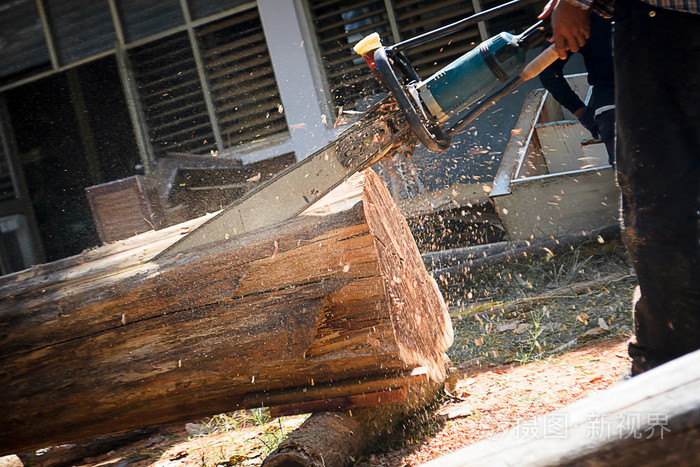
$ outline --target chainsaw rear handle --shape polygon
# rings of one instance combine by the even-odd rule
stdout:
[[[523,82],[531,79],[537,76],[554,62],[559,59],[559,57],[554,45],[552,44],[534,59],[526,65],[519,75]]]

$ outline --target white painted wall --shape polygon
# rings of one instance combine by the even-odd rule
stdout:
[[[258,0],[258,7],[291,137],[293,147],[299,161],[324,146],[334,138],[335,130],[327,124],[333,122],[328,113],[326,99],[319,76],[318,63],[312,59],[315,55],[308,31],[304,12],[300,11],[301,5],[293,0]]]

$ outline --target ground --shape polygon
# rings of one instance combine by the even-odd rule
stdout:
[[[501,264],[469,275],[457,275],[440,281],[453,321],[456,339],[448,353],[455,370],[454,389],[420,415],[407,421],[391,434],[380,437],[357,462],[357,466],[412,466],[492,436],[534,416],[551,412],[620,381],[630,369],[626,344],[632,332],[631,300],[635,279],[626,255],[616,240],[602,242],[598,245],[575,248],[565,253]],[[267,411],[262,409],[220,415],[209,419],[159,428],[122,447],[90,458],[70,459],[70,448],[42,450],[24,464],[55,466],[60,458],[68,465],[113,466],[258,466],[269,452],[291,431],[303,422],[304,416],[270,419]]]

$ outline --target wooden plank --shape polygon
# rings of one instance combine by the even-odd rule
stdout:
[[[359,408],[351,411],[323,412],[313,414],[263,461],[263,467],[317,467],[326,466],[341,467],[353,464],[372,441],[396,427],[408,417],[420,412],[441,394],[444,384],[432,382],[408,387],[405,400],[378,406]]]
[[[696,465],[700,448],[700,351],[696,351],[589,397],[566,408],[525,422],[503,434],[436,459],[424,465],[428,467],[452,467],[472,465],[503,465],[534,466],[575,465],[579,466]]]
[[[491,196],[499,196],[505,194],[510,193],[509,185],[511,180],[516,177],[516,174],[524,159],[534,133],[534,128],[544,102],[545,92],[543,89],[537,89],[528,94],[523,105],[523,109],[513,130],[511,138],[505,150],[494,179]]]
[[[591,134],[577,121],[559,121],[545,124],[537,125],[536,130],[542,151],[550,173],[558,173],[581,169],[587,166],[592,166],[591,162],[584,153],[582,142],[592,138]],[[592,165],[607,165],[607,156],[604,163]]]
[[[147,178],[137,175],[131,177],[85,188],[85,190],[100,239],[104,243],[109,243],[131,237],[150,230],[158,230],[165,225],[164,213],[157,190],[152,187]]]

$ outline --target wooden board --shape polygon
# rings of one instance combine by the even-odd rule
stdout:
[[[493,438],[473,445],[427,463],[425,467],[452,467],[474,465],[504,466],[509,465],[526,466],[691,466],[698,465],[698,453],[700,449],[700,351],[696,351],[589,397],[559,411],[525,421],[515,428]]]
[[[592,165],[585,157],[582,141],[591,138],[590,134],[578,121],[560,121],[537,125],[536,130],[542,153],[546,161],[549,173],[559,173],[582,169],[582,168],[607,164],[607,155],[604,163]]]
[[[157,190],[149,184],[148,180],[144,177],[137,175],[131,177],[86,188],[86,193],[100,239],[104,243],[109,243],[131,237],[137,234],[162,228],[165,224],[164,214]]]
[[[613,168],[609,167],[594,168],[571,172],[513,180],[510,185],[511,194],[492,198],[502,223],[512,241],[550,238],[597,229],[619,223],[619,190],[616,185]]]

